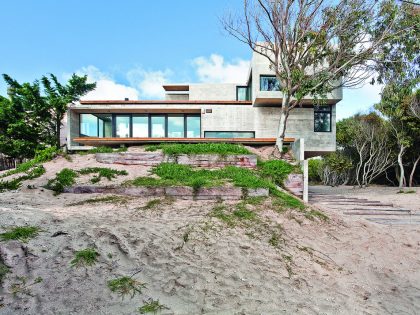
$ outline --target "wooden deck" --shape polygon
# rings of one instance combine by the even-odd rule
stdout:
[[[169,143],[237,143],[244,144],[267,145],[272,145],[276,143],[276,138],[147,138],[137,138],[139,137],[131,138],[108,138],[86,137],[80,137],[72,139],[73,141],[81,144],[93,146],[104,145],[136,144],[156,143],[160,143],[164,142]],[[285,138],[285,142],[294,142],[295,138]]]

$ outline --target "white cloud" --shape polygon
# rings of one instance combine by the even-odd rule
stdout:
[[[160,99],[164,98],[165,92],[162,86],[169,82],[169,78],[172,74],[171,70],[167,69],[163,71],[147,71],[141,68],[138,68],[131,70],[127,73],[127,77],[131,85],[135,87],[140,91],[140,95],[142,99]]]
[[[126,98],[133,100],[137,100],[139,97],[139,92],[135,88],[131,87],[121,84],[115,82],[112,77],[105,73],[100,71],[99,69],[94,66],[90,65],[91,66],[84,67],[75,72],[79,75],[88,75],[88,82],[96,82],[97,84],[96,89],[83,96],[81,100],[122,100]]]
[[[372,107],[374,105],[380,101],[381,95],[382,85],[372,85],[366,82],[362,87],[354,89],[343,89],[343,100],[337,104],[337,120],[340,120],[344,118],[349,117],[357,113],[367,113]]]
[[[232,62],[226,62],[222,56],[217,54],[212,54],[209,58],[205,57],[198,57],[193,60],[192,64],[197,74],[198,78],[201,82],[216,83],[246,83],[250,62],[246,60],[237,59]]]

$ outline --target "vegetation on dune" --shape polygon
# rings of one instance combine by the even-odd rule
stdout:
[[[100,153],[106,153],[121,152],[125,152],[127,151],[127,147],[122,147],[114,149],[114,148],[111,147],[101,146],[100,147],[96,147],[92,149],[85,151],[79,151],[78,154],[80,155],[84,155]]]
[[[117,196],[112,195],[108,196],[93,198],[88,199],[73,203],[67,205],[70,206],[78,206],[88,204],[106,203],[117,204],[126,204],[130,199],[129,197],[125,196]]]
[[[155,314],[159,311],[165,309],[167,309],[167,307],[159,302],[159,300],[155,300],[151,299],[152,300],[147,301],[144,305],[139,308],[138,311],[141,314],[146,314],[151,313]]]
[[[91,248],[88,248],[83,250],[77,251],[75,252],[75,256],[73,260],[70,263],[72,267],[90,266],[94,265],[97,261],[98,256],[99,258],[99,253],[95,250]]]
[[[56,195],[61,193],[63,192],[65,187],[69,187],[75,183],[75,180],[78,175],[76,171],[66,168],[63,169],[57,173],[55,178],[49,180],[46,186],[47,189],[53,190]]]
[[[111,291],[111,292],[119,294],[124,300],[125,295],[130,295],[132,299],[136,294],[140,294],[142,293],[142,289],[146,288],[146,285],[136,280],[131,277],[125,276],[111,280],[107,282],[108,287]]]
[[[9,231],[0,234],[0,240],[4,241],[11,240],[18,240],[23,242],[27,242],[29,239],[33,238],[38,235],[38,233],[42,230],[38,227],[34,226],[18,226],[7,230]]]
[[[84,168],[78,171],[79,174],[83,175],[95,173],[96,175],[91,180],[92,183],[98,183],[103,177],[108,179],[109,181],[115,178],[120,175],[124,175],[124,176],[128,175],[128,172],[124,170],[117,170],[108,168],[96,167],[90,167],[88,168]]]
[[[217,154],[223,156],[228,155],[251,154],[248,150],[241,145],[237,144],[219,143],[201,143],[199,144],[166,144],[150,145],[146,146],[146,151],[155,151],[160,149],[164,153],[168,155],[173,155],[186,154],[190,155],[199,154]]]

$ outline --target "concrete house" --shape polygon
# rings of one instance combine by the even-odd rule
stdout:
[[[76,104],[71,104],[68,109],[66,127],[66,141],[69,150],[82,150],[94,146],[113,145],[111,146],[167,142],[185,142],[189,143],[210,142],[226,142],[262,145],[274,144],[278,128],[282,98],[282,93],[273,71],[269,67],[267,59],[254,52],[248,74],[243,83],[233,84],[172,84],[163,86],[166,95],[164,100],[104,100],[82,101]],[[294,109],[289,115],[285,142],[291,143],[303,137],[305,144],[305,158],[336,150],[336,103],[342,99],[342,89],[338,88],[329,95],[326,101],[327,106],[314,106],[312,98],[305,99],[302,107]]]

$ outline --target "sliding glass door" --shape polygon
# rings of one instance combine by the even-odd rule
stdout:
[[[186,118],[186,132],[185,137],[190,138],[200,138],[201,136],[201,117],[197,115],[187,115]]]
[[[165,130],[166,120],[165,115],[151,115],[151,137],[154,138],[164,138],[165,136]]]
[[[135,137],[140,137],[145,138],[149,137],[149,119],[148,115],[133,115],[132,120],[132,136]]]
[[[130,136],[130,116],[128,115],[116,115],[115,118],[115,136],[119,138],[129,138]]]
[[[168,137],[171,138],[183,138],[185,130],[184,129],[184,115],[168,115]]]

